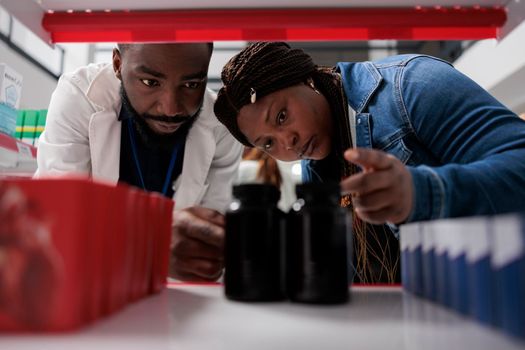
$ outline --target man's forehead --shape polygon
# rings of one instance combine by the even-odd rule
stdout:
[[[170,53],[187,52],[194,52],[199,55],[206,53],[211,54],[212,48],[211,44],[205,43],[152,43],[148,44],[140,43],[131,43],[129,44],[119,44],[118,46],[121,51],[128,52],[132,52],[135,54],[154,54],[160,52]]]
[[[194,78],[205,77],[209,63],[209,57],[202,47],[195,47],[185,46],[184,48],[166,44],[145,44],[134,44],[134,46],[129,48],[125,54],[123,62],[127,65],[134,71],[156,75],[170,75],[172,74],[181,75],[187,78]]]

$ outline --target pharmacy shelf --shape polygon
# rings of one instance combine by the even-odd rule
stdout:
[[[397,1],[377,0],[329,0],[321,2],[312,0],[247,0],[240,2],[236,0],[196,0],[189,2],[175,2],[168,0],[133,0],[124,2],[119,0],[30,0],[22,2],[18,0],[0,0],[6,9],[46,41],[51,43],[68,42],[186,42],[236,40],[250,41],[257,40],[361,40],[384,39],[423,40],[457,40],[495,38],[510,30],[507,25],[515,26],[525,18],[523,1],[513,0],[443,0]]]
[[[31,177],[37,169],[36,155],[36,148],[21,141],[7,135],[0,133],[0,178],[13,177]]]
[[[295,304],[288,302],[258,303],[243,303],[226,300],[222,285],[173,284],[160,294],[131,305],[118,314],[75,333],[46,335],[28,334],[3,334],[0,338],[0,348],[21,350],[40,349],[68,350],[151,349],[161,350],[176,349],[192,350],[197,349],[231,350],[332,349],[367,349],[442,350],[446,349],[509,350],[523,350],[524,343],[491,328],[482,326],[439,306],[405,293],[398,287],[352,287],[351,300],[348,304],[327,306]]]

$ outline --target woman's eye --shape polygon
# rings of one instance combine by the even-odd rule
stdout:
[[[263,147],[264,151],[268,151],[272,149],[273,143],[271,139],[269,139],[264,143]]]
[[[202,83],[203,82],[188,82],[184,84],[185,86],[186,87],[192,89],[196,89],[200,87]]]
[[[278,125],[282,125],[286,120],[287,115],[285,110],[283,110],[279,112],[277,116],[277,123]]]
[[[141,79],[141,82],[145,85],[149,87],[159,86],[157,85],[159,85],[158,81],[151,79]]]

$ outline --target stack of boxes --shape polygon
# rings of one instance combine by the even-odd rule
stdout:
[[[22,76],[4,63],[0,63],[0,132],[11,136],[15,136],[16,125],[17,121],[17,111],[20,102],[22,83]]]
[[[463,315],[467,315],[484,324],[500,328],[508,333],[521,338],[525,338],[525,214],[508,214],[492,217],[461,218],[409,224],[401,226],[402,281],[405,290],[450,308]]]
[[[0,266],[0,331],[60,331],[74,329],[122,309],[127,304],[159,291],[164,288],[168,271],[173,201],[155,193],[148,193],[126,185],[111,186],[82,179],[44,179],[40,180],[9,180],[0,182],[0,245],[3,254]]]

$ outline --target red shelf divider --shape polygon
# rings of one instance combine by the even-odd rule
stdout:
[[[50,33],[53,42],[196,42],[230,40],[245,40],[249,41],[262,40],[360,40],[383,39],[418,40],[450,40],[495,38],[507,19],[507,13],[503,7],[475,7],[395,8],[262,9],[246,9],[127,11],[60,12],[46,13],[42,22],[44,29]]]

